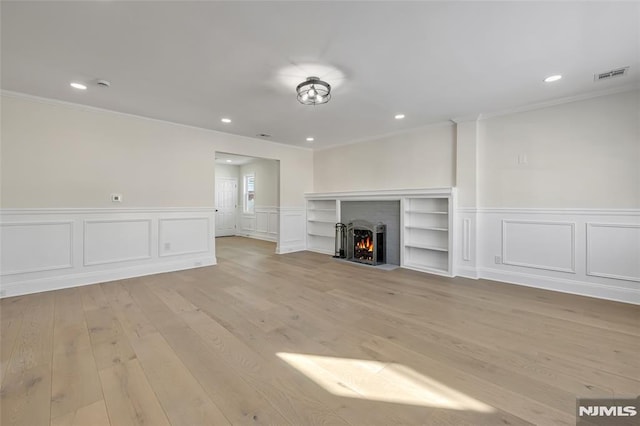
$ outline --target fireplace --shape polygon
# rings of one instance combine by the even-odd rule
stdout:
[[[347,225],[347,259],[356,262],[373,265],[384,264],[386,261],[385,248],[385,237],[386,227],[383,223],[374,224],[370,222],[362,220],[355,220]]]

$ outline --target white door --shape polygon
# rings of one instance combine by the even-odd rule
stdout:
[[[236,231],[236,224],[237,196],[238,192],[237,187],[237,178],[216,178],[216,192],[215,196],[216,202],[216,228],[215,237],[235,235]]]

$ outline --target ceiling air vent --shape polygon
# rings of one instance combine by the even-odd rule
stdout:
[[[616,77],[620,77],[624,76],[627,72],[629,68],[628,66],[626,67],[620,68],[601,73],[595,74],[594,77],[594,81],[600,81]]]

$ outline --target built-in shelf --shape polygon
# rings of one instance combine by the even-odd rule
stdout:
[[[421,249],[439,251],[444,252],[448,252],[448,249],[444,247],[431,246],[429,245],[417,243],[409,242],[410,243],[405,243],[405,247],[419,248]]]
[[[335,250],[335,225],[338,221],[338,203],[336,199],[307,199],[307,248],[312,251],[328,254],[334,254]]]
[[[320,237],[330,238],[334,238],[334,234],[330,235],[320,233],[316,232],[309,231],[308,234],[308,235]]]
[[[364,191],[333,193],[314,193],[306,194],[307,202],[307,250],[329,254],[333,254],[335,250],[335,223],[340,222],[340,206],[343,201],[399,200],[401,205],[401,267],[429,273],[452,276],[453,228],[453,202],[454,192],[453,188],[436,188],[420,190],[400,190]]]
[[[406,213],[428,214],[447,215],[448,215],[448,212],[446,211],[438,211],[420,210],[405,210],[405,214]]]
[[[437,231],[448,232],[448,228],[430,227],[422,226],[408,225],[404,227],[410,229],[419,229]]]
[[[450,229],[452,229],[452,193],[438,194],[421,197],[407,197],[404,201],[404,235],[403,262],[405,267],[426,272],[448,275],[452,275],[452,257],[449,249],[453,241]]]

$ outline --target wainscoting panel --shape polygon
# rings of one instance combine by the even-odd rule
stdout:
[[[279,220],[279,215],[277,211],[272,211],[268,213],[268,233],[272,235],[276,239],[278,234]]]
[[[268,233],[269,217],[268,212],[264,211],[259,211],[261,212],[256,212],[256,231],[260,233]]]
[[[640,304],[640,210],[488,208],[474,209],[458,209],[459,229],[464,247],[456,257],[455,273],[471,278],[476,277],[564,292],[631,303]],[[464,218],[475,217],[476,229],[471,219],[471,239],[475,235],[477,241],[475,254],[471,243],[470,261],[466,261]]]
[[[305,229],[306,217],[304,208],[280,208],[280,229],[278,245],[276,252],[280,254],[297,251],[301,251],[306,249],[305,234]]]
[[[570,222],[556,222],[509,220],[502,220],[502,263],[508,265],[565,272],[575,273],[575,224]]]
[[[640,282],[640,225],[607,223],[587,223],[586,227],[587,235],[587,275],[601,277]]]
[[[2,253],[0,267],[1,275],[11,275],[64,269],[73,267],[73,221],[32,222],[1,223],[0,230]]]
[[[212,240],[212,232],[210,220],[207,218],[168,218],[159,220],[159,256],[172,256],[190,254],[205,253],[209,251]]]
[[[84,240],[83,263],[86,266],[124,262],[151,258],[151,219],[127,220],[84,220]]]
[[[254,210],[254,214],[242,214],[240,220],[240,229],[238,234],[242,236],[276,242],[278,239],[278,234],[279,208],[271,206],[256,206]]]
[[[215,246],[212,242],[214,225],[214,208],[118,208],[80,209],[0,209],[0,222],[2,250],[0,260],[3,275],[0,284],[0,297],[6,297],[84,285],[158,273],[211,265],[215,265]]]
[[[256,218],[255,214],[242,214],[240,218],[240,228],[243,234],[244,233],[250,233],[255,231],[256,229]]]

